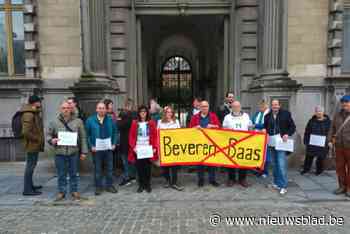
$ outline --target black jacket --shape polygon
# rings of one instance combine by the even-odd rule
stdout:
[[[326,143],[325,147],[321,147],[310,145],[309,146],[310,139],[310,135],[312,134],[314,135],[327,136],[331,126],[331,122],[330,118],[326,115],[324,120],[320,121],[321,120],[318,120],[316,116],[314,116],[309,120],[305,129],[304,138],[304,143],[307,148],[307,154],[310,154],[314,156],[319,156],[324,157],[327,155],[328,151],[328,141],[326,141]]]
[[[117,121],[117,125],[120,133],[120,138],[119,153],[128,155],[129,143],[129,131],[131,127],[131,122],[132,124],[133,117],[131,112],[122,111],[119,116],[120,118],[121,119]]]
[[[193,107],[187,112],[186,123],[186,127],[188,128],[190,126],[190,122],[192,118],[194,109]]]
[[[224,119],[227,114],[231,113],[231,111],[230,107],[224,104],[222,104],[219,108],[217,112],[217,115],[219,119],[221,124],[222,124]]]
[[[272,110],[265,116],[264,121],[264,127],[269,135],[275,135],[279,133],[282,136],[287,134],[287,135],[291,136],[295,133],[296,129],[296,127],[290,112],[286,110],[280,109],[277,115],[276,121],[273,117]]]

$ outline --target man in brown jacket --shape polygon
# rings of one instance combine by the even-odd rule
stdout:
[[[40,195],[42,193],[38,190],[42,188],[42,186],[33,186],[33,176],[34,170],[37,164],[39,152],[42,152],[44,149],[44,136],[43,125],[41,115],[41,98],[35,95],[29,96],[28,104],[24,106],[21,110],[22,114],[22,131],[24,147],[26,152],[26,165],[24,177],[24,186],[23,195],[28,196]]]
[[[346,95],[341,98],[341,110],[334,115],[332,124],[329,135],[329,139],[331,139],[331,146],[335,147],[336,157],[336,170],[338,178],[339,188],[334,191],[336,195],[345,193],[346,197],[350,197],[350,95]]]

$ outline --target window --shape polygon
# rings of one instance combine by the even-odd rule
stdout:
[[[343,39],[343,48],[342,67],[342,71],[345,73],[349,73],[350,71],[350,8],[345,8],[344,11],[343,21],[344,20],[343,26],[344,24]]]
[[[192,100],[193,96],[192,71],[191,65],[188,60],[182,57],[178,56],[174,56],[166,60],[162,67],[161,87],[160,104],[163,106],[168,105],[173,106],[178,116],[180,116],[180,113],[186,110],[191,107]]]
[[[24,40],[24,33],[23,10],[23,0],[0,0],[0,75],[12,76],[17,75],[24,75],[25,71]]]

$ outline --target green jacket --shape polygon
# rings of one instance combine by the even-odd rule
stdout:
[[[44,136],[43,124],[42,119],[40,115],[40,110],[35,109],[32,105],[27,104],[21,109],[22,115],[22,129],[23,141],[24,147],[26,152],[43,152],[45,143]]]
[[[54,147],[55,153],[57,155],[63,155],[67,156],[80,153],[83,154],[87,154],[88,152],[86,133],[82,120],[78,118],[74,115],[72,115],[71,119],[66,122],[66,123],[71,130],[78,133],[78,145],[76,146],[53,146],[51,141],[53,138],[57,138],[58,134],[59,131],[63,131],[68,132],[70,131],[63,125],[62,121],[65,122],[64,118],[63,118],[62,114],[59,114],[56,119],[56,120],[50,123],[49,126],[47,136],[47,142]]]

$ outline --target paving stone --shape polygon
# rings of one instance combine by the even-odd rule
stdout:
[[[65,201],[58,203],[53,202],[57,187],[57,179],[54,174],[46,171],[39,167],[34,182],[44,184],[43,195],[36,197],[25,197],[21,195],[23,183],[23,165],[11,164],[16,169],[12,170],[5,164],[0,164],[0,233],[118,233],[234,233],[348,233],[350,225],[350,201],[343,196],[336,196],[331,193],[335,185],[334,173],[328,172],[321,177],[309,176],[302,176],[296,171],[290,171],[288,193],[284,196],[280,196],[277,191],[266,188],[273,178],[263,179],[249,175],[248,179],[252,186],[246,189],[237,185],[231,188],[225,186],[226,175],[218,172],[218,180],[222,185],[217,189],[207,184],[199,189],[196,184],[197,178],[196,174],[180,173],[179,180],[186,190],[182,192],[162,188],[163,178],[152,178],[153,189],[152,193],[135,193],[137,187],[136,183],[120,187],[117,194],[104,193],[98,197],[94,196],[93,176],[89,175],[81,175],[80,188],[83,196],[89,199],[81,202],[72,202],[69,198]],[[272,225],[267,226],[229,225],[225,222],[225,217],[266,217],[271,216],[278,217],[296,217],[304,215],[322,216],[332,214],[339,218],[344,217],[346,225],[338,226],[316,226],[308,225],[304,226]],[[219,214],[221,218],[221,223],[214,227],[208,222],[212,214]]]

